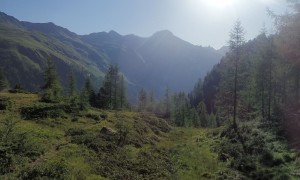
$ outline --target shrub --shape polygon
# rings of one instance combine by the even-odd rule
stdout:
[[[100,119],[101,118],[104,120],[108,118],[108,114],[106,112],[102,112],[100,115]]]
[[[28,120],[31,119],[36,119],[55,118],[62,117],[64,116],[64,112],[65,106],[61,104],[43,104],[39,105],[35,105],[30,107],[25,107],[21,108],[21,114],[23,118]]]
[[[2,175],[7,173],[12,172],[16,169],[16,166],[21,166],[20,162],[23,163],[29,160],[29,159],[33,160],[37,157],[43,154],[43,148],[29,138],[29,134],[25,132],[23,132],[16,128],[17,121],[15,121],[12,119],[7,119],[2,123],[3,125],[0,130],[0,174]]]
[[[12,104],[12,103],[9,98],[1,97],[0,98],[0,110],[7,110],[11,108]]]
[[[85,115],[86,117],[92,119],[96,121],[100,121],[100,117],[96,114],[89,113]]]
[[[38,179],[69,179],[69,172],[68,167],[66,163],[63,159],[59,159],[61,160],[53,160],[49,162],[44,162],[35,166],[28,167],[24,169],[20,172],[19,177],[21,179],[27,180]]]

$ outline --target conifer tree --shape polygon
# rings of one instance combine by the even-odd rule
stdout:
[[[69,85],[68,90],[68,96],[71,97],[72,97],[76,96],[77,92],[76,94],[76,82],[75,80],[73,71],[71,71],[68,76]]]
[[[200,126],[203,127],[208,127],[209,122],[208,121],[207,111],[205,103],[202,101],[198,104],[197,108],[199,116],[200,122]]]
[[[298,106],[300,97],[299,93],[300,87],[300,53],[299,48],[300,50],[300,35],[299,37],[300,31],[300,2],[297,0],[288,0],[288,1],[293,9],[292,13],[289,13],[285,15],[281,15],[279,16],[275,15],[271,12],[269,12],[271,16],[275,18],[279,37],[277,42],[278,48],[283,56],[285,60],[293,65],[294,83],[294,91],[293,96],[294,96],[293,100]]]
[[[138,96],[138,111],[142,111],[146,110],[147,104],[147,93],[143,88],[139,91]]]
[[[167,87],[165,91],[165,97],[164,101],[165,105],[165,118],[170,118],[171,112],[171,96],[169,87]]]
[[[120,94],[119,92],[120,96],[120,107],[121,109],[125,108],[127,103],[126,88],[125,84],[124,77],[125,76],[121,75],[120,86],[119,90],[120,88]]]
[[[53,62],[49,57],[47,60],[47,66],[44,73],[44,79],[45,83],[42,87],[43,90],[41,100],[47,102],[56,102],[60,100],[61,94],[61,86],[57,76],[57,74],[55,66]]]
[[[8,86],[8,82],[4,75],[3,69],[0,67],[0,91],[1,91],[7,88]]]
[[[230,40],[229,42],[230,46],[230,50],[232,51],[234,59],[234,69],[235,67],[234,74],[234,80],[233,105],[234,110],[233,111],[233,126],[236,131],[237,131],[237,124],[236,120],[237,114],[237,97],[238,73],[238,69],[239,61],[241,60],[242,46],[244,43],[244,30],[242,26],[241,27],[241,23],[238,19],[235,24],[231,32],[230,33]]]
[[[117,65],[110,65],[108,70],[103,81],[103,84],[99,91],[98,97],[99,101],[99,107],[101,108],[112,109],[116,110],[120,108],[123,108],[126,103],[127,103],[126,90],[124,79],[124,76],[123,79],[119,72],[119,69]]]
[[[98,107],[98,105],[96,104],[100,103],[96,100],[98,99],[93,87],[89,77],[87,78],[86,78],[84,86],[88,94],[89,100],[89,104],[94,107]]]
[[[87,110],[90,105],[89,102],[89,94],[86,88],[84,87],[81,92],[79,98],[79,106],[80,110]]]

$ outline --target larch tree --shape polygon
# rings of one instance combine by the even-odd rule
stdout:
[[[242,47],[245,42],[244,39],[244,30],[239,20],[237,20],[233,28],[230,33],[230,39],[229,41],[230,49],[233,55],[234,61],[234,79],[233,106],[233,126],[236,131],[237,131],[237,124],[236,120],[237,114],[237,95],[238,75],[238,68],[239,62],[241,59]]]
[[[51,58],[48,58],[47,61],[47,66],[44,72],[44,79],[45,83],[42,87],[43,90],[41,100],[47,102],[56,102],[60,100],[61,94],[61,86],[57,76],[57,74],[55,66]]]
[[[127,103],[127,97],[126,93],[127,95],[126,91],[127,93],[125,82],[124,77],[125,76],[121,75],[120,79],[120,83],[119,87],[120,85],[119,91],[120,99],[119,97],[120,101],[120,109],[122,109],[126,107]]]
[[[4,75],[3,69],[0,67],[0,91],[1,91],[7,88],[8,86],[8,82],[5,76]]]
[[[124,80],[124,76],[123,81],[117,65],[110,65],[103,81],[103,84],[99,91],[98,98],[99,96],[99,107],[101,108],[112,109],[116,110],[122,107],[126,104],[126,89]],[[121,102],[122,100],[122,105],[120,104]]]
[[[139,91],[138,96],[138,111],[144,111],[146,108],[148,103],[147,100],[147,93],[143,88]]]
[[[300,46],[300,5],[299,1],[295,0],[289,0],[288,2],[292,4],[293,9],[292,13],[288,13],[284,15],[275,15],[271,13],[270,13],[272,17],[274,17],[276,21],[276,26],[278,31],[279,37],[277,43],[279,49],[283,56],[287,61],[289,63],[293,64],[294,66],[294,73],[295,79],[294,84],[295,100],[296,104],[299,104],[299,100],[300,78],[300,50],[299,52]]]
[[[98,99],[93,87],[91,81],[89,77],[88,76],[85,80],[84,86],[88,94],[89,100],[89,104],[94,107],[97,107],[98,102],[97,98]]]
[[[70,71],[70,72],[68,76],[69,85],[68,88],[68,95],[69,97],[73,97],[76,96],[77,92],[76,91],[76,83],[73,71]]]
[[[164,101],[165,107],[165,118],[170,118],[171,112],[171,93],[169,87],[167,87],[165,91],[165,97]]]

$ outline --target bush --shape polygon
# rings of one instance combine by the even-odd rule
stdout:
[[[16,84],[14,88],[9,90],[10,93],[29,93],[27,91],[23,89],[23,88],[20,84]]]
[[[6,119],[3,123],[3,125],[0,130],[0,174],[2,175],[7,173],[12,172],[16,169],[16,166],[21,166],[23,165],[19,163],[23,163],[29,160],[34,160],[44,152],[42,147],[33,141],[29,138],[29,134],[25,132],[21,132],[20,130],[16,128],[17,121],[15,121],[11,119]]]
[[[22,118],[29,120],[32,119],[37,119],[54,118],[63,117],[64,115],[64,113],[65,105],[61,104],[43,104],[39,105],[35,105],[30,107],[25,107],[21,108],[21,112]]]
[[[92,119],[96,121],[100,121],[100,117],[96,114],[89,113],[85,115],[86,117]]]
[[[64,160],[62,159],[58,160],[56,160],[48,162],[43,162],[43,163],[32,167],[28,167],[24,169],[20,172],[19,177],[21,179],[27,180],[38,179],[70,179],[68,178],[69,172],[68,167]]]
[[[9,98],[1,97],[0,98],[0,110],[7,110],[11,108],[12,104],[12,103]]]
[[[102,112],[100,115],[100,119],[101,118],[104,120],[108,118],[108,116],[106,112]]]

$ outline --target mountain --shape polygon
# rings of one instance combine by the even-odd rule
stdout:
[[[168,30],[158,32],[147,38],[143,38],[132,35],[122,36],[112,30],[108,33],[103,32],[82,36],[82,39],[97,48],[104,50],[113,63],[119,64],[121,71],[124,73],[136,90],[143,87],[150,90],[154,90],[158,96],[162,96],[164,91],[167,86],[174,91],[189,91],[193,86],[199,77],[203,77],[220,59],[224,54],[217,51],[212,48],[193,45],[175,36]]]
[[[166,30],[158,32],[149,37],[145,38],[132,35],[121,35],[114,31],[106,32],[94,33],[87,35],[78,35],[65,28],[58,26],[53,23],[33,23],[20,21],[4,13],[0,13],[0,66],[4,67],[8,79],[11,85],[20,84],[25,88],[32,91],[38,91],[42,83],[43,77],[42,73],[45,66],[46,58],[51,57],[56,65],[58,70],[59,76],[63,84],[67,84],[67,78],[66,74],[73,70],[76,76],[78,87],[81,87],[86,77],[90,77],[95,87],[99,87],[109,64],[118,64],[122,73],[124,74],[129,85],[128,89],[131,99],[134,99],[138,90],[143,87],[146,89],[153,90],[157,96],[162,96],[164,91],[167,86],[174,91],[188,91],[192,89],[193,85],[199,77],[202,77],[220,60],[224,53],[208,47],[195,46],[177,37],[170,32]]]
[[[71,32],[52,23],[37,23],[21,22],[14,18],[1,13],[0,16],[0,64],[5,70],[9,81],[11,85],[20,84],[25,88],[32,91],[38,91],[42,83],[43,77],[42,73],[46,63],[46,60],[50,55],[57,67],[60,78],[65,85],[68,77],[65,74],[73,70],[78,80],[80,86],[84,80],[84,78],[88,75],[96,82],[103,77],[106,67],[109,62],[104,55],[88,44],[83,42],[78,35]]]

